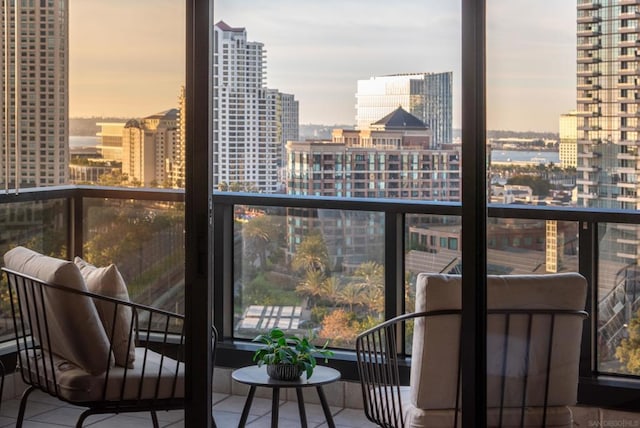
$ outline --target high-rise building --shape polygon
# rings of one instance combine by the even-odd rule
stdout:
[[[45,1],[12,1],[9,7],[1,7],[1,28],[7,29],[8,40],[3,40],[0,71],[5,89],[0,97],[2,116],[0,151],[2,158],[0,162],[0,179],[6,187],[22,186],[26,187],[59,185],[69,182],[68,79],[69,62],[68,41],[68,0],[49,0]]]
[[[130,120],[125,124],[123,132],[123,154],[122,173],[127,176],[130,182],[137,183],[143,186],[169,186],[169,156],[174,150],[177,138],[177,127],[178,109],[172,109],[147,117],[139,121],[134,119]]]
[[[358,80],[357,88],[356,121],[356,128],[360,130],[368,129],[369,125],[398,108],[402,107],[423,121],[432,132],[434,146],[452,143],[452,71],[441,73],[428,73],[402,74],[372,77],[367,80]]]
[[[605,2],[595,2],[591,0],[579,0],[577,4],[577,87],[578,143],[578,205],[589,207],[628,209],[640,209],[640,183],[637,179],[636,166],[639,160],[637,146],[640,139],[640,119],[637,115],[640,111],[640,77],[637,70],[638,58],[638,14],[640,10],[636,2],[617,0]]]
[[[176,188],[185,188],[185,172],[186,164],[185,160],[186,146],[186,105],[185,88],[183,85],[180,89],[178,98],[177,131],[175,144],[171,146],[167,161],[168,177],[170,186]]]
[[[560,166],[564,168],[571,167],[577,167],[577,139],[578,135],[577,126],[578,123],[576,110],[568,113],[560,115],[559,122],[559,152]]]
[[[638,43],[640,6],[635,1],[617,0],[598,2],[590,0],[578,0],[577,5],[577,79],[578,155],[577,178],[579,206],[598,208],[636,210],[640,208],[640,182],[636,170],[640,160],[638,149],[640,140],[640,77],[638,70]],[[640,260],[640,247],[637,243],[640,236],[637,227],[609,225],[600,242],[602,258],[615,258],[636,265]]]
[[[298,105],[293,96],[265,87],[266,71],[266,53],[263,43],[248,41],[246,29],[232,27],[221,21],[214,26],[213,79],[213,176],[214,187],[236,184],[262,192],[273,193],[284,190],[279,172],[283,164],[283,153],[285,140],[297,136]]]

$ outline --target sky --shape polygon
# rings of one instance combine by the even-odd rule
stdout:
[[[391,2],[387,0],[214,0],[214,22],[221,20],[232,26],[246,28],[248,39],[264,43],[267,54],[267,86],[296,96],[300,103],[300,123],[332,124],[354,124],[357,80],[385,74],[453,71],[454,128],[460,127],[460,72],[461,58],[460,1],[408,0]],[[121,116],[142,117],[176,106],[179,87],[184,83],[184,0],[70,0],[70,116]],[[487,0],[487,88],[488,128],[527,131],[558,131],[558,116],[575,108],[576,0]]]

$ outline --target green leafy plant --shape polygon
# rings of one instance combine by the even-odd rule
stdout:
[[[307,378],[310,378],[316,365],[316,355],[323,356],[326,363],[327,357],[334,355],[332,351],[327,349],[328,340],[323,346],[319,348],[312,344],[313,337],[304,336],[301,338],[294,335],[288,335],[278,328],[274,328],[266,334],[262,334],[254,338],[253,341],[261,343],[265,345],[254,353],[253,359],[259,366],[264,365],[291,364],[306,372]]]

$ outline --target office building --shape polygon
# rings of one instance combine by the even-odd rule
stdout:
[[[576,110],[568,113],[560,115],[559,122],[559,153],[560,165],[562,168],[566,168],[570,167],[575,168],[577,167],[577,157],[578,149],[577,144],[578,130],[577,132],[578,119]]]
[[[286,139],[297,138],[298,105],[293,96],[266,87],[266,51],[262,43],[247,41],[247,31],[243,28],[234,28],[221,21],[214,26],[213,79],[213,179],[215,188],[236,184],[262,192],[271,193],[284,191],[280,171],[283,164],[283,149]]]
[[[356,123],[356,128],[360,130],[368,129],[371,124],[401,106],[415,116],[422,120],[432,132],[433,138],[431,143],[435,146],[452,143],[452,71],[441,73],[428,73],[402,74],[372,77],[367,80],[359,80],[357,84]]]
[[[0,128],[1,145],[0,179],[7,188],[61,185],[69,182],[68,89],[69,56],[68,43],[68,0],[47,0],[49,1],[12,2],[11,7],[2,7],[0,14],[2,21],[2,28],[7,30],[2,48],[2,82],[12,82],[5,85],[9,92],[0,97],[3,114],[3,124]]]

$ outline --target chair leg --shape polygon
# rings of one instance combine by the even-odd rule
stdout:
[[[153,425],[154,428],[159,428],[159,425],[156,412],[155,410],[152,410],[150,411]]]
[[[23,421],[25,413],[27,400],[29,395],[36,389],[34,386],[30,386],[23,392],[21,400],[19,411],[16,424],[16,428],[21,428],[22,426]]]

